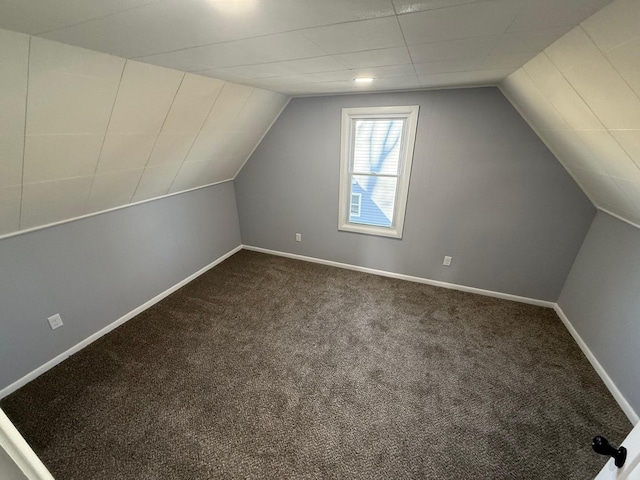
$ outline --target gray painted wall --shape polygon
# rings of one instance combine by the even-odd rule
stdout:
[[[640,230],[629,225],[603,212],[598,212],[572,268],[558,302],[563,311],[589,348],[635,411],[640,413],[640,350],[637,343],[640,338]]]
[[[306,98],[292,100],[235,180],[243,243],[250,245],[550,301],[556,300],[596,210],[559,163],[510,104],[496,88],[471,89]],[[363,106],[420,104],[420,114],[403,240],[399,240],[337,231],[341,107]],[[444,254],[453,256],[452,268],[441,266]],[[295,243],[295,232],[302,233],[302,243]]]
[[[56,226],[0,240],[0,390],[187,277],[241,244],[233,182],[222,184],[168,197]],[[54,331],[50,329],[46,318],[59,312],[65,325]]]

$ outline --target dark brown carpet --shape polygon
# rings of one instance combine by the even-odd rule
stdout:
[[[209,479],[213,478],[486,479],[591,479],[606,461],[590,450],[590,437],[601,433],[618,444],[632,427],[552,310],[277,257],[242,251],[168,298],[75,355],[2,401],[2,406],[57,479]]]

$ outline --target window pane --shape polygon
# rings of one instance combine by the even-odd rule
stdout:
[[[350,214],[348,222],[387,227],[391,227],[393,220],[394,205],[396,196],[397,179],[392,177],[379,177],[363,175],[352,175],[351,193],[352,199],[354,194],[360,194],[360,207],[359,215]]]
[[[404,119],[373,119],[371,120],[355,120],[355,128],[353,173],[373,173],[393,175],[398,175],[399,155]]]

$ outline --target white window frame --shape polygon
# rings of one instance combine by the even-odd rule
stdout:
[[[342,108],[340,172],[339,207],[339,213],[338,230],[345,231],[397,238],[402,238],[413,156],[419,109],[419,106],[386,106],[380,107]],[[400,148],[396,195],[392,225],[387,227],[348,222],[351,204],[351,184],[353,173],[353,163],[355,128],[355,120],[362,119],[405,119]]]

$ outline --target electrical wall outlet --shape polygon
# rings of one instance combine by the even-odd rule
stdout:
[[[296,242],[300,242],[302,241],[301,234],[296,232],[295,237]]]
[[[52,330],[54,330],[64,325],[60,315],[56,314],[48,318],[48,321]]]
[[[443,265],[446,266],[451,266],[452,258],[451,256],[444,256]]]

